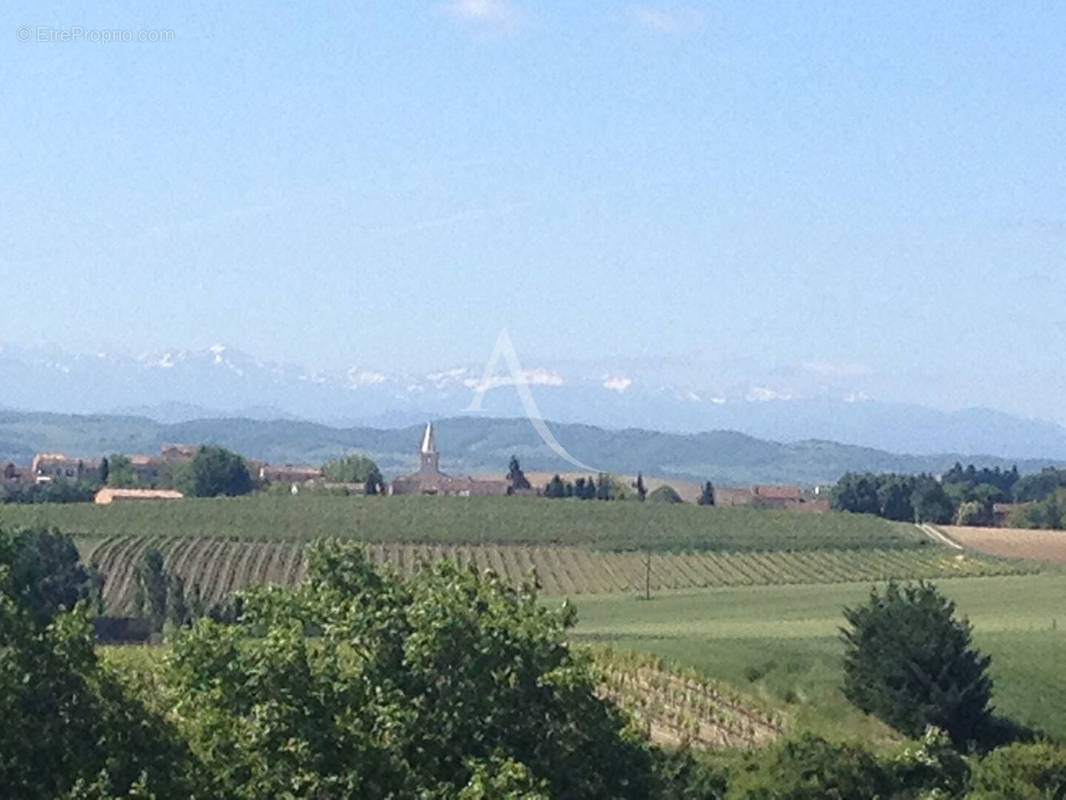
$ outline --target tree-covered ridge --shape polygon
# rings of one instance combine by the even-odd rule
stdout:
[[[422,431],[421,425],[392,430],[367,427],[338,428],[308,422],[235,419],[203,420],[167,425],[141,418],[10,413],[0,414],[0,459],[28,462],[34,452],[57,451],[97,458],[116,452],[155,452],[167,442],[208,442],[271,463],[323,463],[358,450],[373,458],[388,478],[417,467],[414,450]],[[760,483],[828,484],[847,472],[939,473],[949,470],[955,462],[970,463],[975,455],[911,456],[827,441],[773,442],[727,430],[681,435],[648,430],[610,430],[593,426],[551,423],[551,429],[567,449],[586,463],[630,474],[637,473],[702,481],[708,479],[721,486]],[[551,451],[525,419],[494,419],[463,417],[434,422],[444,471],[458,474],[501,473],[513,453],[520,453],[526,471],[567,471],[570,465]],[[1031,459],[1016,462],[1022,474],[1037,472],[1055,461]],[[1015,462],[1009,459],[981,459],[984,464],[1009,470]]]

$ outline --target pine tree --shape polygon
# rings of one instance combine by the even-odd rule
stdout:
[[[562,498],[566,497],[566,488],[559,474],[554,475],[545,488],[545,497],[552,498]]]
[[[702,487],[701,494],[698,500],[698,505],[705,506],[711,506],[715,505],[715,496],[713,484],[708,480]]]
[[[375,463],[370,469],[364,484],[364,492],[368,495],[377,495],[381,493],[384,483],[380,470]]]
[[[882,593],[873,588],[868,604],[843,611],[849,627],[840,632],[845,645],[844,694],[863,711],[874,714],[907,736],[918,737],[929,724],[944,729],[958,748],[981,738],[991,717],[990,705],[992,682],[988,675],[989,659],[972,647],[970,623],[954,619],[955,604],[940,594],[934,585],[923,582],[902,586],[891,581]]]
[[[530,489],[531,485],[521,468],[518,459],[516,455],[512,455],[509,464],[508,479],[511,491],[524,490]]]

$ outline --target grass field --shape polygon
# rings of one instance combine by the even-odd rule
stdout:
[[[926,547],[905,549],[862,549],[786,552],[661,552],[651,556],[651,583],[653,590],[774,584],[826,583],[903,578],[1013,574],[1019,570],[1012,563],[979,556],[960,555],[946,548]],[[111,615],[133,613],[133,570],[149,546],[157,546],[163,553],[168,569],[184,578],[187,586],[197,585],[208,605],[255,582],[295,583],[303,577],[302,541],[230,539],[186,537],[113,536],[103,540],[78,539],[83,561],[93,563],[105,577],[105,604]],[[643,553],[605,551],[557,545],[461,545],[390,542],[368,544],[371,559],[407,574],[425,561],[447,558],[497,572],[516,583],[535,569],[543,591],[548,594],[576,594],[641,591],[645,584],[645,557]]]
[[[102,538],[113,535],[194,536],[258,539],[311,540],[325,536],[341,536],[367,541],[467,543],[564,544],[619,550],[633,549],[742,551],[920,547],[929,543],[913,526],[891,523],[871,516],[840,514],[804,514],[782,511],[623,502],[604,502],[514,497],[306,497],[255,495],[247,497],[99,506],[89,504],[0,505],[0,524],[53,526],[69,534]]]
[[[629,596],[607,595],[583,597],[578,601],[579,620],[574,641],[607,644],[615,648],[646,651],[695,668],[789,708],[796,725],[832,737],[885,741],[894,737],[882,724],[856,711],[839,692],[842,650],[837,635],[843,606],[862,602],[870,590],[866,583],[829,585],[772,586],[662,593],[649,602]],[[1066,662],[1066,575],[1050,573],[1041,575],[940,580],[937,585],[956,601],[960,612],[973,621],[977,646],[992,656],[992,672],[996,682],[995,703],[1000,713],[1066,739],[1066,683],[1062,679],[1062,664]]]

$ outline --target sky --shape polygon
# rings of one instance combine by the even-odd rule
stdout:
[[[274,4],[189,2],[6,4],[0,16],[3,100],[0,119],[0,342],[134,352],[226,344],[265,357],[315,366],[429,370],[485,360],[505,327],[527,366],[576,365],[613,374],[656,368],[697,378],[726,370],[848,379],[877,398],[953,408],[981,405],[1064,421],[1066,322],[1066,4],[1051,2],[724,2],[684,4],[510,0],[396,0]]]

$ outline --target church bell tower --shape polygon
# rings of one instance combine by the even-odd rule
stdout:
[[[432,423],[427,423],[420,449],[420,472],[425,473],[435,474],[439,473],[439,454],[436,448],[435,441],[435,435]]]

